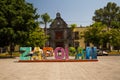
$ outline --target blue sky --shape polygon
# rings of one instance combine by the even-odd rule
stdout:
[[[93,23],[92,18],[94,15],[95,10],[100,9],[98,8],[102,8],[107,5],[108,2],[115,2],[119,7],[120,5],[120,0],[26,0],[27,2],[32,3],[33,3],[33,5],[36,9],[37,7],[37,13],[41,14],[40,15],[44,13],[48,13],[53,20],[56,16],[56,13],[59,12],[61,13],[61,17],[65,20],[68,25],[73,24],[77,24],[77,26],[81,26],[80,25],[84,26],[88,26]],[[43,25],[40,26],[43,27]]]

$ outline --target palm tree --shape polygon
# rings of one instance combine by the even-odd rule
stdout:
[[[45,13],[41,15],[42,21],[40,21],[40,23],[45,25],[44,29],[45,33],[45,37],[47,37],[47,23],[53,22],[52,21],[52,20],[48,14],[46,13]],[[49,44],[47,43],[46,41],[45,46]]]
[[[45,31],[45,35],[47,35],[47,23],[53,22],[52,21],[52,20],[48,14],[46,13],[45,13],[41,15],[42,21],[40,21],[40,23],[45,25],[44,29]]]

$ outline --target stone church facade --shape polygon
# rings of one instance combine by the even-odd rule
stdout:
[[[72,31],[71,28],[69,28],[67,24],[61,17],[60,13],[58,13],[57,12],[56,17],[52,23],[50,24],[50,28],[47,29],[47,35],[49,35],[49,39],[47,43],[48,46],[49,44],[49,46],[54,48],[57,47],[63,47],[63,48],[71,46],[73,43],[72,35]]]

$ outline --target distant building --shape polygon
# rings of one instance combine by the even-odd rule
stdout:
[[[47,33],[50,37],[48,43],[47,41],[47,45],[48,45],[54,48],[57,47],[67,47],[71,45],[72,45],[73,39],[72,41],[72,37],[71,34],[72,36],[71,28],[69,28],[67,24],[61,17],[60,13],[58,13],[57,12],[56,17],[54,20],[51,24],[49,29],[47,29]]]
[[[84,31],[88,28],[84,27],[76,27],[75,29],[74,27],[73,33],[73,37],[74,43],[73,41],[74,45],[73,43],[74,47],[78,47],[79,46],[85,48],[87,44],[86,45],[83,35],[84,37]]]
[[[85,48],[84,38],[80,37],[81,33],[82,35],[83,33],[86,28],[82,27],[77,27],[74,29],[73,30],[69,27],[68,26],[66,22],[62,19],[60,13],[58,13],[57,12],[56,17],[52,23],[50,24],[50,28],[47,29],[47,35],[49,35],[49,39],[47,43],[47,45],[53,47],[53,48],[58,47],[64,47],[62,48],[73,46],[75,47],[80,46],[84,48]]]

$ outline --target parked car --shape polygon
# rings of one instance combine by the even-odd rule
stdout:
[[[107,57],[108,53],[108,52],[104,50],[103,51],[98,49],[97,52],[98,57],[99,56],[103,56],[106,55]]]

